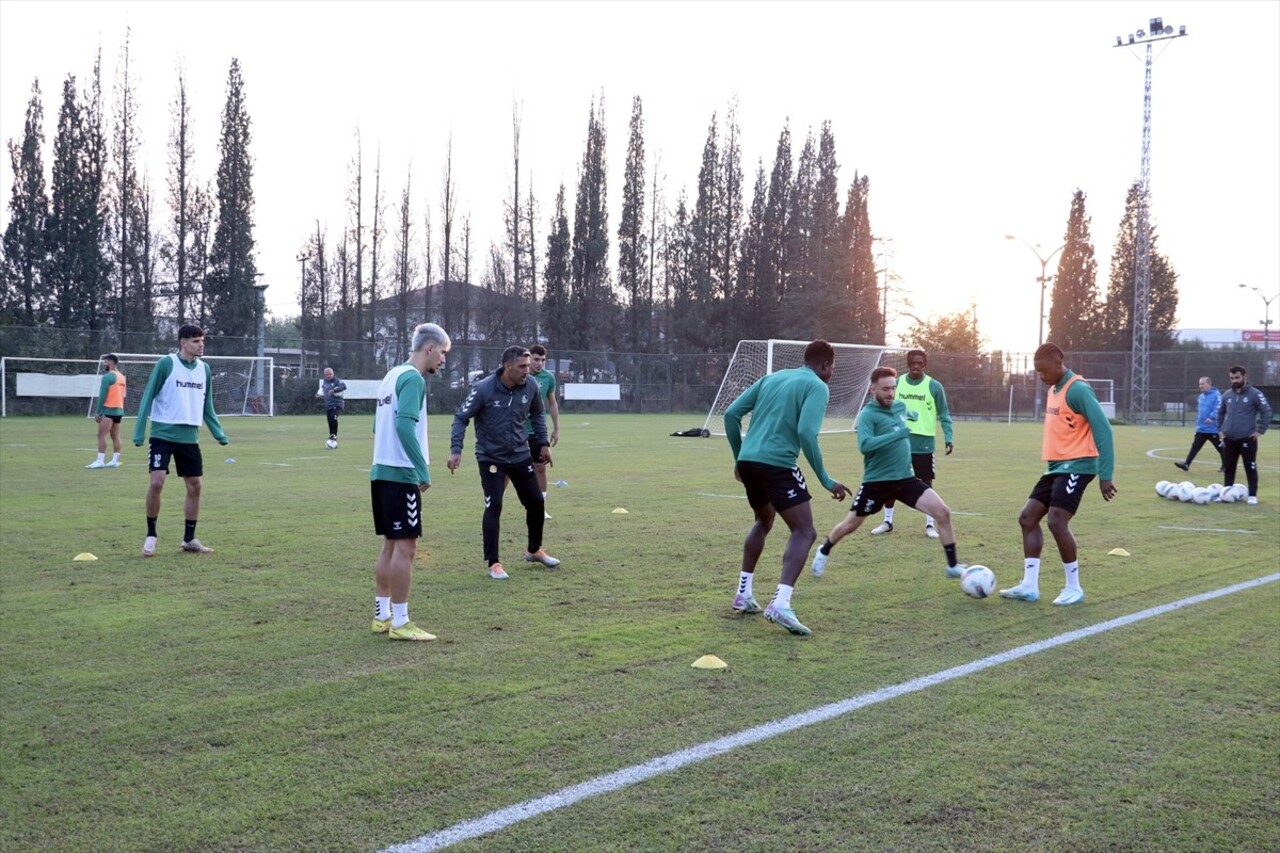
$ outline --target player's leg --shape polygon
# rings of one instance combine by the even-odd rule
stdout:
[[[110,436],[112,441],[113,457],[106,467],[119,467],[122,444],[120,436],[120,418],[117,416],[111,418]]]
[[[413,561],[416,554],[417,542],[422,533],[421,492],[417,484],[380,482],[380,507],[383,514],[381,526],[386,538],[377,569],[383,574],[381,579],[376,578],[377,594],[385,592],[390,600],[390,623],[387,632],[391,640],[423,641],[435,640],[435,636],[416,626],[409,618],[409,598],[412,576]],[[379,626],[375,620],[374,631],[378,632]]]
[[[1251,438],[1240,441],[1240,457],[1243,463],[1249,497],[1247,502],[1252,505],[1257,503],[1258,476],[1256,459],[1257,451],[1257,441]]]
[[[1237,465],[1241,455],[1240,441],[1228,438],[1222,441],[1223,469],[1224,474],[1223,481],[1224,486],[1231,487],[1234,483]]]
[[[800,622],[793,609],[791,599],[795,584],[817,536],[813,521],[811,503],[806,490],[803,501],[783,508],[775,508],[789,528],[789,536],[782,555],[782,571],[780,581],[772,600],[765,610],[764,615],[767,620],[781,626],[793,634],[805,636],[812,634],[811,630]]]
[[[373,480],[370,484],[371,510],[373,517],[375,534],[384,539],[375,563],[375,599],[372,626],[373,633],[380,634],[388,632],[391,625],[391,567],[390,563],[394,548],[393,542],[385,536],[390,527],[384,520],[383,497],[383,481]]]
[[[338,432],[338,418],[336,409],[326,409],[326,417],[330,435],[330,439],[336,440]]]
[[[853,533],[861,526],[867,517],[873,513],[882,505],[887,506],[893,495],[892,491],[884,491],[879,484],[863,483],[859,487],[854,497],[849,511],[844,518],[833,527],[815,554],[811,570],[814,575],[820,577],[824,573],[827,560],[833,548],[840,540]]]
[[[753,582],[755,570],[769,534],[776,518],[776,513],[771,503],[762,475],[764,468],[757,463],[742,462],[738,466],[738,479],[742,482],[749,505],[753,513],[753,522],[744,540],[739,579],[731,609],[744,614],[760,613],[762,609],[753,597]]]
[[[915,477],[923,482],[928,488],[932,488],[936,475],[936,462],[934,453],[912,454],[913,473]],[[925,535],[930,538],[939,538],[939,532],[935,524],[935,518],[926,510],[920,510],[926,514]]]
[[[883,521],[871,530],[872,535],[881,535],[886,533],[890,533],[894,530],[893,522],[895,511],[895,501],[891,499],[884,504]]]
[[[149,557],[154,555],[157,543],[156,525],[161,503],[161,496],[167,476],[173,447],[166,441],[154,439],[150,441],[148,457],[149,481],[145,504],[146,508],[147,533],[142,548],[143,556]]]
[[[553,569],[560,564],[560,560],[549,555],[543,547],[543,536],[545,525],[545,516],[544,503],[532,461],[518,465],[506,467],[507,474],[526,513],[527,543],[524,559],[529,562],[536,562]]]
[[[956,536],[949,507],[937,492],[926,485],[924,490],[914,501],[914,507],[925,514],[934,521],[937,536],[942,544],[947,563],[945,571],[946,577],[959,578],[966,567],[958,561]],[[922,481],[916,480],[921,485],[925,485]],[[909,497],[904,494],[904,501]]]
[[[1057,477],[1053,487],[1047,515],[1047,526],[1054,539],[1063,564],[1065,583],[1063,590],[1053,603],[1060,606],[1082,603],[1084,599],[1084,592],[1080,585],[1077,544],[1069,524],[1078,510],[1082,498],[1094,476],[1085,474],[1065,474]]]
[[[1205,433],[1196,432],[1193,438],[1193,442],[1189,451],[1183,463],[1175,463],[1175,466],[1184,471],[1187,471],[1205,442],[1209,436]]]
[[[184,514],[185,524],[181,550],[192,553],[212,553],[213,549],[203,545],[196,537],[196,528],[199,516],[203,469],[202,458],[199,446],[194,444],[180,444],[174,446],[174,457],[177,474],[183,478],[186,489],[184,501]]]
[[[541,445],[537,443],[536,438],[531,435],[528,440],[529,445],[536,475],[537,482],[545,506],[548,490],[547,467],[545,463],[538,461],[541,457]],[[544,510],[544,520],[552,517]]]
[[[1220,462],[1219,473],[1224,472],[1226,467],[1226,461],[1224,444],[1216,433],[1209,435],[1219,456]]]
[[[1021,529],[1024,554],[1024,573],[1021,581],[1015,586],[1000,590],[1000,595],[1006,598],[1034,602],[1039,600],[1038,580],[1043,542],[1041,523],[1047,513],[1055,477],[1046,475],[1037,482],[1018,518],[1018,522]]]
[[[501,580],[508,578],[499,556],[500,522],[507,475],[501,467],[487,462],[479,462],[480,478],[485,506],[482,521],[482,532],[484,559],[490,579]]]

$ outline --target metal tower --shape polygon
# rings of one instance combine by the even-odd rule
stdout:
[[[1116,47],[1146,45],[1140,180],[1136,228],[1134,295],[1132,318],[1132,363],[1129,400],[1129,421],[1146,423],[1148,418],[1150,322],[1150,243],[1149,220],[1151,127],[1151,97],[1154,42],[1186,36],[1186,26],[1179,26],[1177,34],[1159,18],[1151,18],[1148,33],[1140,29],[1123,40],[1121,36],[1116,37]]]

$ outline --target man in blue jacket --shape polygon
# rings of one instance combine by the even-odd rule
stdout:
[[[452,474],[459,467],[467,423],[475,420],[476,451],[485,503],[482,526],[484,555],[490,579],[501,580],[509,578],[499,559],[500,520],[506,482],[509,477],[526,512],[528,538],[524,560],[553,568],[561,562],[547,553],[542,545],[545,516],[545,505],[534,468],[532,447],[540,448],[540,462],[553,464],[539,383],[529,375],[531,363],[530,351],[521,345],[505,349],[500,369],[476,383],[455,414],[451,434],[451,453],[446,464]],[[533,435],[527,435],[526,421],[533,424]]]
[[[1191,448],[1184,462],[1175,462],[1175,467],[1187,472],[1195,457],[1206,442],[1212,442],[1220,457],[1220,473],[1223,469],[1222,445],[1218,439],[1217,413],[1221,398],[1220,392],[1213,386],[1208,376],[1202,376],[1199,380],[1200,394],[1198,400],[1198,410],[1195,434]]]

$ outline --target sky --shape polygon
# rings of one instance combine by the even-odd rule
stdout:
[[[1199,2],[875,2],[660,2],[350,2],[346,1],[94,2],[0,0],[0,140],[19,142],[34,78],[43,91],[46,169],[51,163],[62,82],[71,73],[84,85],[101,48],[107,94],[128,32],[146,174],[163,201],[178,66],[187,71],[197,175],[212,181],[230,61],[239,58],[252,128],[257,256],[272,317],[297,315],[298,255],[318,221],[334,240],[348,223],[345,201],[358,134],[363,143],[367,183],[380,156],[389,218],[410,173],[415,217],[431,212],[438,226],[445,153],[451,142],[458,214],[472,219],[474,269],[502,234],[502,208],[512,191],[513,111],[521,111],[521,196],[531,185],[540,210],[540,247],[562,181],[572,201],[592,101],[604,101],[612,229],[618,224],[632,98],[643,100],[647,160],[672,205],[683,188],[692,200],[708,124],[736,101],[748,205],[758,160],[770,170],[780,130],[789,121],[796,158],[807,132],[830,120],[840,165],[841,203],[855,173],[870,176],[870,219],[888,254],[876,261],[897,279],[889,309],[891,338],[907,331],[906,309],[926,318],[975,307],[986,347],[1027,352],[1038,343],[1040,260],[1062,245],[1072,194],[1083,189],[1104,287],[1127,188],[1140,175],[1145,49],[1114,46],[1157,16],[1189,36],[1155,43],[1151,111],[1151,215],[1160,249],[1180,276],[1179,327],[1261,329],[1264,312],[1280,327],[1280,3],[1270,0]],[[7,223],[13,173],[7,161],[0,171],[1,222]]]

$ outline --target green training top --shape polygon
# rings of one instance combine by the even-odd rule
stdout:
[[[945,444],[953,443],[953,424],[943,386],[935,379],[925,374],[918,383],[912,381],[907,373],[898,379],[896,399],[902,401],[910,411],[916,412],[919,419],[910,426],[910,442],[912,454],[932,454],[935,450],[936,425],[941,422]]]
[[[1092,388],[1083,379],[1072,384],[1066,393],[1066,403],[1075,412],[1083,413],[1088,421],[1099,456],[1065,460],[1048,460],[1045,474],[1078,473],[1095,475],[1101,480],[1113,479],[1115,457],[1112,427],[1100,405]],[[1059,390],[1076,374],[1068,369],[1054,389]]]
[[[836,485],[824,466],[818,438],[829,398],[829,388],[809,366],[780,371],[761,377],[737,398],[726,410],[724,420],[727,435],[735,461],[753,461],[785,468],[794,468],[801,450],[818,479],[828,491]],[[750,427],[744,440],[741,432],[742,420],[749,412],[751,416]]]
[[[535,379],[539,386],[541,396],[545,403],[556,391],[557,381],[553,373],[544,367],[542,371],[534,374],[531,370],[529,375]],[[534,435],[533,419],[529,418],[526,423],[526,434],[530,436]],[[544,405],[544,410],[549,422],[550,410]]]
[[[100,389],[97,402],[97,406],[95,414],[105,416],[124,416],[124,411],[123,407],[114,407],[108,408],[103,405],[105,402],[109,389],[116,381],[116,377],[114,371],[107,371],[102,376],[100,383]]]
[[[878,482],[899,480],[914,477],[911,459],[911,449],[909,440],[908,421],[914,419],[903,402],[896,400],[888,408],[880,404],[873,397],[864,405],[857,419],[858,448],[864,457],[863,482]]]
[[[172,359],[166,356],[158,360],[150,376],[140,404],[133,437],[134,445],[141,446],[145,437],[146,426],[155,397],[172,373]],[[198,444],[198,425],[174,424],[151,421],[151,437],[182,444]],[[212,374],[208,363],[202,362],[205,375],[205,388],[203,420],[210,432],[219,443],[226,445],[228,441],[214,409],[212,393]],[[181,360],[188,368],[195,366],[196,361]]]

